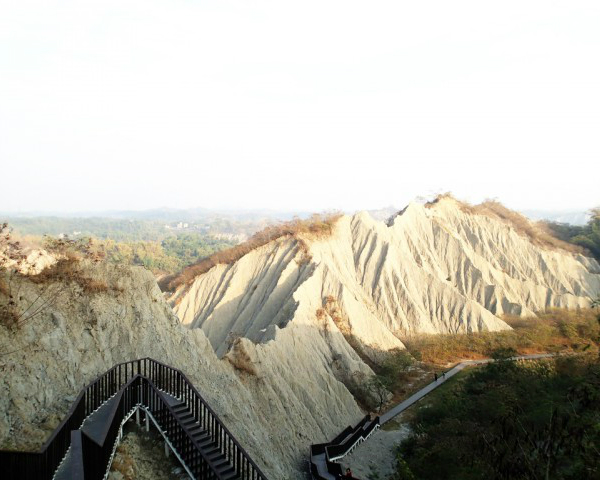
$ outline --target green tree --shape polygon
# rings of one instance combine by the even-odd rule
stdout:
[[[402,456],[400,450],[396,454],[396,470],[390,480],[416,480],[416,478],[412,472],[408,464]]]
[[[517,351],[512,347],[502,347],[494,350],[490,353],[490,357],[497,361],[505,361],[514,359],[517,355]]]
[[[598,447],[600,440],[600,359],[593,356],[559,358],[529,363],[505,362],[492,362],[456,380],[451,389],[439,390],[433,393],[426,408],[420,408],[411,422],[412,434],[401,444],[400,451],[411,472],[419,479],[557,479],[585,479],[600,478],[600,465],[598,461]]]
[[[576,226],[565,224],[550,222],[547,224],[554,235],[563,240],[580,246],[585,248],[600,262],[600,208],[591,209],[591,218],[585,226]]]
[[[368,392],[376,398],[377,402],[378,413],[380,413],[384,404],[385,404],[390,395],[390,391],[393,386],[392,380],[388,377],[380,374],[376,374],[369,379],[367,383],[367,388]]]
[[[386,383],[390,389],[395,389],[401,385],[405,379],[407,370],[414,364],[414,358],[408,351],[397,349],[390,352],[380,367],[378,373],[386,379]]]

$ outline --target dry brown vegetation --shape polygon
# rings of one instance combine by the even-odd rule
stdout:
[[[240,371],[253,376],[257,376],[257,370],[255,365],[243,344],[241,337],[236,337],[229,351],[224,358],[235,368]]]
[[[402,339],[410,353],[424,362],[439,365],[443,365],[465,359],[474,359],[490,357],[491,353],[500,349],[512,348],[520,354],[526,354],[550,352],[580,352],[584,351],[593,352],[598,351],[600,344],[600,322],[592,309],[573,310],[559,309],[552,309],[539,313],[537,317],[505,317],[504,320],[513,327],[513,331],[491,332],[484,332],[468,334],[440,335],[422,335]]]
[[[135,467],[133,459],[128,452],[126,447],[122,445],[118,445],[116,451],[115,457],[113,462],[111,466],[111,471],[120,473],[123,479],[124,480],[134,480],[136,477]]]
[[[214,253],[185,268],[179,273],[166,276],[159,281],[159,285],[162,291],[173,292],[182,285],[189,285],[197,276],[207,272],[216,265],[233,263],[252,251],[270,242],[282,237],[291,237],[296,238],[303,253],[302,262],[307,263],[311,260],[307,246],[302,237],[322,238],[330,235],[336,222],[342,216],[341,212],[332,214],[320,215],[315,214],[305,221],[297,218],[292,221],[270,226],[252,236],[248,241],[234,247]]]
[[[105,281],[92,278],[85,274],[81,262],[85,259],[97,263],[103,259],[91,241],[81,242],[64,238],[58,239],[46,238],[44,247],[57,261],[36,274],[28,274],[20,271],[19,266],[26,258],[26,251],[21,243],[13,238],[8,225],[4,224],[1,229],[0,248],[2,255],[0,262],[0,324],[10,328],[19,328],[55,304],[67,290],[72,283],[79,285],[84,293],[91,294],[105,292],[111,289]],[[25,293],[27,286],[36,285],[34,296],[28,297]],[[112,290],[120,291],[117,287]]]
[[[92,278],[88,276],[84,273],[80,263],[81,258],[73,256],[70,257],[61,259],[38,274],[29,276],[29,280],[33,283],[43,285],[56,282],[61,283],[75,283],[80,286],[85,293],[91,294],[105,292],[111,290],[105,281]]]
[[[443,199],[450,198],[455,200],[459,205],[462,211],[473,214],[482,215],[501,220],[509,225],[519,234],[526,237],[534,244],[542,247],[554,249],[561,249],[569,252],[576,253],[589,254],[584,248],[564,241],[556,237],[548,227],[545,222],[533,222],[519,213],[509,209],[496,200],[487,200],[477,205],[472,205],[464,201],[457,200],[449,193],[444,193],[436,197],[433,201],[426,204],[426,208],[431,208]]]
[[[520,354],[545,353],[583,353],[597,356],[600,349],[600,311],[589,309],[576,311],[563,309],[551,309],[533,318],[509,317],[504,318],[515,330],[502,332],[484,332],[472,334],[424,335],[402,339],[410,355],[420,361],[416,366],[406,369],[410,362],[398,352],[388,360],[387,375],[385,362],[372,367],[379,377],[383,374],[384,384],[392,394],[387,403],[396,404],[402,401],[431,382],[434,371],[443,371],[450,364],[467,359],[478,359],[492,357],[502,351]],[[372,396],[366,388],[369,384],[367,378],[363,378],[348,387],[362,407],[368,410],[374,410]],[[398,379],[397,383],[385,382],[386,375],[390,379]],[[596,306],[600,307],[600,299]]]

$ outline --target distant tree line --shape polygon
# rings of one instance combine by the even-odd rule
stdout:
[[[59,235],[65,235],[74,236],[74,232],[78,232],[78,236],[85,237],[94,237],[100,239],[109,239],[128,242],[137,241],[160,241],[171,233],[165,228],[164,222],[144,220],[126,220],[103,218],[78,218],[44,217],[20,218],[7,218],[8,223],[18,234],[38,236],[47,235],[55,237]]]
[[[548,222],[547,225],[553,234],[560,239],[585,248],[600,262],[600,208],[596,208],[591,211],[592,215],[586,226],[577,226],[564,223]]]
[[[100,239],[110,239],[120,242],[154,241],[159,243],[165,239],[187,233],[194,235],[201,235],[228,234],[249,236],[263,228],[268,222],[262,219],[237,221],[227,218],[216,217],[203,220],[196,223],[190,222],[188,228],[184,230],[175,228],[179,222],[168,222],[152,219],[122,219],[98,217],[73,218],[67,217],[5,217],[0,219],[0,223],[7,222],[16,233],[25,236],[38,236],[47,235],[51,236],[66,235],[73,237],[92,237]]]
[[[181,270],[186,266],[220,251],[236,245],[237,241],[219,238],[214,235],[196,230],[183,231],[165,228],[164,222],[153,220],[126,220],[107,218],[72,218],[50,217],[34,217],[30,218],[15,218],[10,220],[10,229],[29,244],[44,246],[60,237],[86,245],[90,240],[94,245],[94,249],[101,250],[106,260],[132,265],[142,265],[156,273],[173,273]],[[251,226],[244,224],[236,225],[235,222],[217,221],[219,227],[208,230],[222,232],[228,229],[235,233],[243,232]]]
[[[105,252],[109,261],[134,265],[142,265],[156,273],[173,273],[178,271],[201,258],[207,257],[216,252],[232,247],[235,242],[215,238],[209,235],[189,234],[183,234],[167,238],[161,242],[153,241],[117,242],[111,239],[104,240],[100,242],[101,247]]]

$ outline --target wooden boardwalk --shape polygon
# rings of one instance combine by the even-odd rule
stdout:
[[[479,360],[472,360],[464,361],[458,364],[450,370],[445,373],[445,377],[441,377],[434,381],[405,400],[392,408],[387,412],[380,416],[380,424],[383,425],[398,415],[417,402],[429,393],[462,370],[468,366],[478,365],[488,363],[494,361],[493,359],[483,359]],[[513,357],[516,360],[533,360],[555,356],[555,354],[532,354]]]
[[[329,457],[331,449],[338,448],[346,436],[353,433],[347,433],[345,429],[340,435],[330,442],[326,444],[319,444],[311,445],[311,475],[314,480],[334,480],[339,477],[339,473],[335,475],[334,465],[338,472],[342,471],[337,462],[356,446],[354,444],[349,450],[345,450],[341,455],[332,455]],[[398,404],[379,417],[374,420],[377,424],[376,428],[388,422],[407,409],[462,370],[468,366],[478,365],[488,363],[495,360],[489,358],[488,359],[472,360],[463,361],[452,368],[436,380],[432,382],[402,402]],[[552,357],[558,354],[532,354],[512,357],[512,360],[532,360]],[[368,441],[368,436],[361,440]]]

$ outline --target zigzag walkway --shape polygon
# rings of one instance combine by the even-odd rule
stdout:
[[[151,359],[146,358],[117,365],[88,385],[80,394],[66,417],[39,452],[0,451],[0,463],[3,479],[101,480],[106,477],[122,433],[123,424],[135,413],[138,422],[142,414],[148,430],[153,423],[191,478],[225,480],[267,480],[264,475],[181,371]]]
[[[314,480],[337,480],[343,477],[342,467],[337,462],[364,441],[368,439],[370,435],[382,425],[386,423],[410,407],[436,388],[468,366],[484,364],[494,361],[493,359],[481,359],[464,361],[458,364],[439,378],[414,394],[379,417],[373,419],[368,415],[354,427],[348,427],[339,435],[331,441],[323,444],[315,444],[310,447],[310,462],[311,474]],[[532,360],[553,357],[557,354],[532,354],[513,357],[512,360]]]

